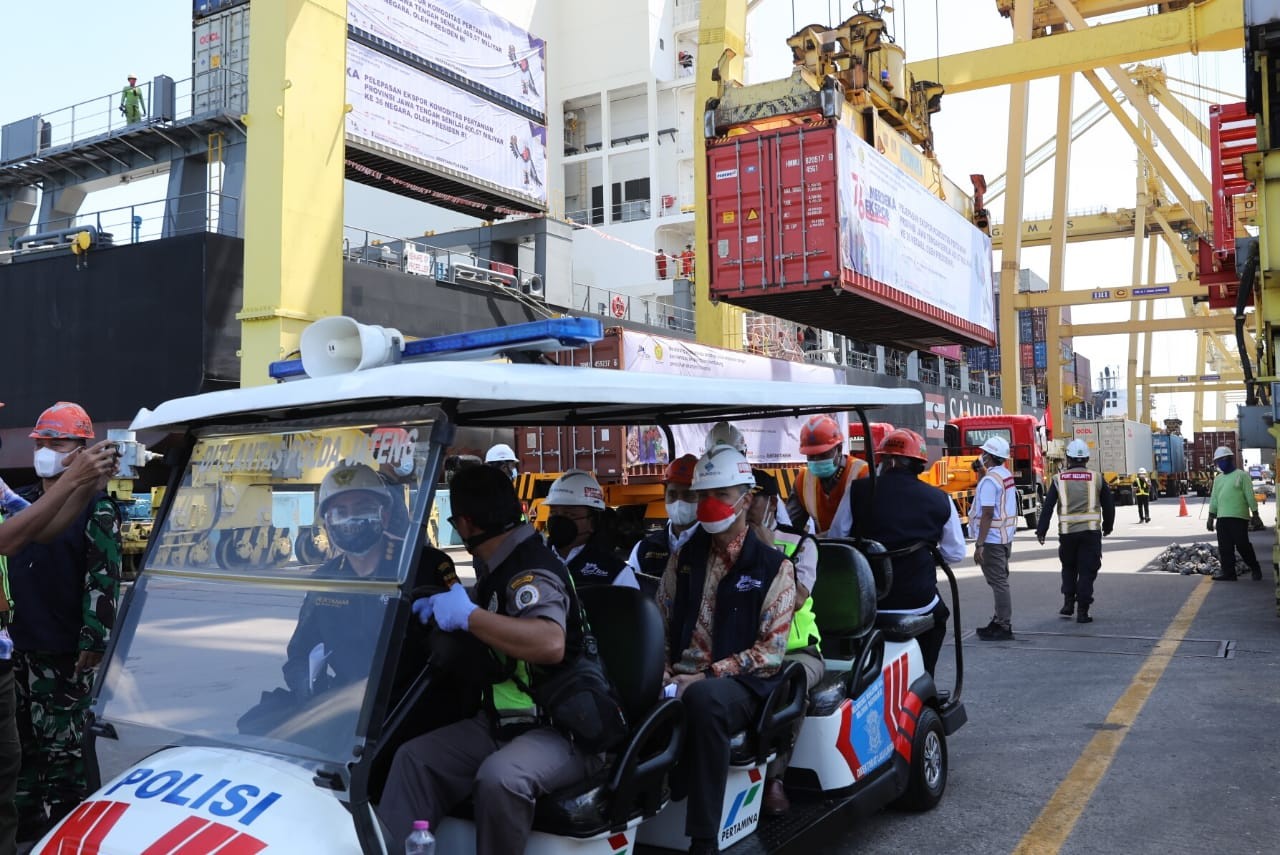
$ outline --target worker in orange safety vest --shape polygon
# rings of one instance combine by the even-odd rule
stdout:
[[[848,537],[852,527],[852,514],[846,499],[851,481],[867,476],[869,470],[865,461],[845,452],[843,436],[838,422],[830,415],[814,415],[807,420],[800,431],[800,450],[807,458],[807,467],[798,474],[793,491],[787,502],[787,511],[793,526],[803,530],[810,521],[817,536]]]

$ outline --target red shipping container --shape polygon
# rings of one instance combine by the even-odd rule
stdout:
[[[896,196],[882,189],[896,167],[843,127],[818,122],[811,126],[749,132],[708,144],[708,164],[711,277],[711,298],[796,322],[867,340],[920,348],[959,343],[994,345],[994,333],[973,321],[990,292],[989,278],[978,275],[990,247],[972,225],[953,220],[959,216],[945,203],[933,197],[919,200],[916,183]],[[900,230],[916,229],[917,243],[905,249],[884,237],[891,219]],[[941,281],[936,272],[962,256],[966,262],[966,281]],[[947,311],[940,300],[920,296],[930,289],[947,295],[957,310]],[[939,256],[927,265],[911,253],[925,245]],[[968,245],[947,236],[950,231],[963,236]],[[857,271],[879,269],[878,278]]]
[[[1024,369],[1030,369],[1034,368],[1034,352],[1032,343],[1019,344],[1020,367]]]

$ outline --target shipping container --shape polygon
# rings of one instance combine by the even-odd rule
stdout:
[[[1153,445],[1150,425],[1126,419],[1077,420],[1074,425],[1074,438],[1084,441],[1090,449],[1089,469],[1103,473],[1114,473],[1118,475],[1134,475],[1140,467],[1150,470],[1154,468]]]
[[[846,127],[821,123],[739,134],[708,143],[711,297],[788,320],[867,340],[917,348],[965,342],[991,344],[995,341],[991,294],[991,240]]]
[[[1047,370],[1047,343],[1042,341],[1036,341],[1033,345],[1034,367],[1041,371]]]
[[[1163,475],[1185,474],[1187,470],[1184,438],[1179,435],[1162,434],[1153,435],[1152,440],[1155,463],[1155,471]]]
[[[1020,367],[1026,369],[1034,368],[1034,351],[1031,343],[1019,344]]]
[[[1030,310],[1020,310],[1018,314],[1018,334],[1020,343],[1031,343],[1033,340],[1033,323]]]
[[[1045,342],[1047,338],[1047,317],[1043,316],[1035,316],[1032,320],[1032,341],[1037,342]]]
[[[1195,433],[1191,443],[1189,468],[1193,471],[1209,471],[1214,468],[1213,453],[1219,447],[1224,446],[1230,448],[1237,457],[1237,465],[1239,461],[1238,434],[1234,431],[1208,431]]]
[[[198,20],[193,29],[193,115],[199,116],[211,113],[227,113],[238,116],[248,112],[248,78],[250,9],[246,4],[228,8]]]

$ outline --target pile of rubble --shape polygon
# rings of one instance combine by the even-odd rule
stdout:
[[[1218,548],[1214,545],[1200,542],[1196,542],[1188,545],[1172,544],[1155,559],[1155,566],[1162,571],[1191,575],[1195,574],[1212,575],[1220,569]]]

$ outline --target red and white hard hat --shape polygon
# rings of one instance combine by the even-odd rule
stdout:
[[[800,433],[800,452],[807,456],[822,454],[841,444],[843,440],[837,421],[829,415],[815,415],[810,417],[802,427]]]
[[[80,405],[70,402],[60,401],[47,409],[40,415],[34,428],[29,436],[33,439],[93,439],[95,435],[93,425],[86,411]]]
[[[751,465],[745,456],[736,449],[729,446],[722,445],[714,448],[699,459],[693,475],[692,490],[710,490],[739,485],[755,486],[755,477]]]
[[[590,472],[575,469],[567,471],[552,483],[544,503],[550,507],[585,507],[601,510],[606,508],[603,491],[595,476]]]

